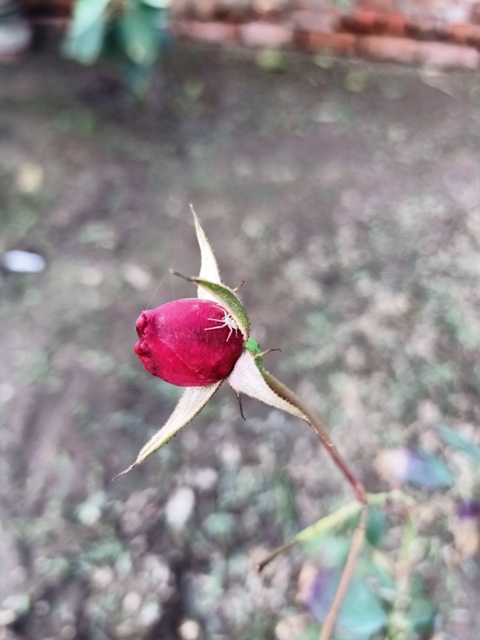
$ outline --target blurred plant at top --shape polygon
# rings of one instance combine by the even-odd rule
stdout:
[[[171,0],[76,0],[71,23],[63,43],[63,51],[66,56],[83,64],[93,64],[102,56],[124,59],[125,66],[125,78],[129,87],[137,96],[142,97],[148,89],[159,57],[169,47],[170,37],[167,26],[168,14]]]

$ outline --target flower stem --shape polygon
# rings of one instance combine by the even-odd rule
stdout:
[[[361,510],[360,519],[353,533],[352,539],[349,552],[334,599],[322,626],[319,640],[329,640],[333,631],[339,612],[352,578],[359,557],[362,549],[365,537],[368,512],[367,505],[360,506]]]
[[[270,373],[266,370],[262,368],[262,375],[271,389],[284,399],[299,409],[303,414],[305,420],[313,430],[328,452],[333,461],[351,485],[358,501],[363,504],[367,504],[367,495],[362,483],[356,478],[332,441],[326,429],[319,419],[305,406],[303,402],[297,395]]]
[[[362,511],[363,507],[358,501],[355,501],[341,507],[336,511],[320,519],[316,522],[302,530],[290,540],[277,548],[255,566],[260,573],[272,560],[298,544],[305,543],[325,533],[341,526],[354,518]],[[390,492],[371,494],[367,494],[368,504],[371,507],[380,507],[390,502],[403,504],[410,506],[415,503],[411,497],[399,490],[394,490]]]

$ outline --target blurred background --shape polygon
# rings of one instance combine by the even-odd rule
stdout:
[[[200,258],[188,205],[192,202],[214,247],[226,283],[240,290],[261,348],[282,348],[266,357],[266,366],[293,388],[324,419],[338,447],[370,493],[401,487],[416,503],[406,508],[395,504],[371,512],[366,545],[336,630],[337,639],[478,639],[480,632],[478,555],[479,551],[480,229],[480,90],[478,82],[477,3],[430,3],[212,2],[33,2],[0,2],[0,639],[311,640],[317,637],[351,536],[351,522],[279,557],[259,576],[253,564],[298,531],[352,500],[353,493],[305,424],[245,398],[243,422],[235,396],[225,384],[201,414],[170,443],[129,474],[111,482],[172,412],[181,390],[147,374],[134,354],[135,322],[141,310],[195,294],[194,287],[169,275],[169,268],[194,275]]]

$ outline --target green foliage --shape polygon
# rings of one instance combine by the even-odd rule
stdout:
[[[90,64],[97,60],[102,50],[106,28],[106,9],[111,0],[78,0],[74,8],[73,19],[65,40],[63,50],[66,55],[84,64]]]
[[[380,544],[388,530],[389,523],[385,511],[379,508],[371,508],[368,515],[366,534],[366,538],[370,545],[377,546]]]
[[[468,456],[477,463],[480,463],[480,447],[473,444],[464,438],[456,431],[448,426],[442,425],[437,430],[444,443],[456,450]]]
[[[452,473],[444,461],[436,455],[421,449],[413,449],[411,452],[411,457],[408,468],[405,482],[418,488],[431,490],[448,488],[452,486],[454,482],[454,478]]]
[[[149,85],[157,61],[168,40],[167,33],[167,21],[170,0],[127,0],[120,2],[113,0],[77,0],[74,9],[72,22],[63,44],[63,51],[66,56],[83,64],[92,64],[105,54],[114,55],[124,60],[126,81],[133,92],[140,96],[144,95]]]
[[[437,614],[437,607],[427,594],[424,582],[416,576],[411,576],[406,588],[399,588],[396,582],[395,565],[390,563],[385,555],[367,546],[352,578],[338,616],[335,631],[335,640],[373,640],[380,637],[396,638],[407,637],[412,640],[418,640],[430,638],[433,631]],[[319,626],[324,623],[338,586],[350,540],[348,536],[336,536],[332,534],[322,536],[322,549],[316,552],[315,571],[304,583],[298,599],[316,623],[309,626],[302,639],[318,638]],[[402,545],[408,557],[410,545],[418,542],[417,531],[413,532],[406,526]],[[382,527],[386,534],[389,524],[387,518]]]
[[[357,640],[366,640],[387,626],[387,614],[377,596],[363,576],[355,575],[352,579],[338,617],[339,637],[349,638]],[[340,571],[324,575],[325,580],[316,594],[312,601],[312,612],[319,621],[323,621],[326,617],[334,597],[340,577]]]

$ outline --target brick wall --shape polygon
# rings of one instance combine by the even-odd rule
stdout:
[[[447,68],[458,67],[477,69],[480,65],[480,0],[227,0],[172,0],[171,25],[175,35],[223,45],[233,43],[249,47],[274,48],[294,48],[314,52],[331,52],[335,54]],[[66,18],[71,10],[72,0],[25,0],[27,12],[38,21],[42,16]]]

